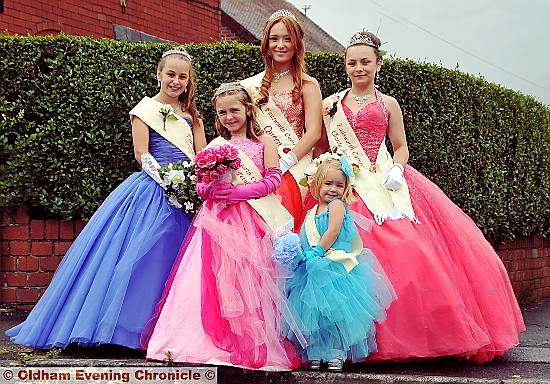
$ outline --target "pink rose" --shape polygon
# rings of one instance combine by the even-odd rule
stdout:
[[[216,151],[217,161],[221,163],[221,162],[225,161],[226,158],[228,153],[228,145],[224,145],[216,148]]]
[[[216,163],[216,155],[212,152],[207,150],[203,150],[198,153],[195,160],[196,165],[201,168],[205,168],[208,169],[214,167]]]
[[[229,168],[228,167],[227,165],[221,164],[217,167],[217,171],[221,174],[223,174],[227,172]]]
[[[229,146],[227,156],[226,154],[226,159],[231,161],[236,159],[239,157],[239,153],[237,149],[235,147],[231,146]]]
[[[208,184],[212,181],[208,175],[205,175],[201,177],[201,182],[207,184]]]
[[[215,170],[211,170],[209,174],[211,180],[215,180],[219,178],[220,177],[220,173],[219,172]]]
[[[239,168],[241,165],[241,160],[242,159],[238,158],[236,160],[229,164],[230,168],[235,169],[235,170]]]

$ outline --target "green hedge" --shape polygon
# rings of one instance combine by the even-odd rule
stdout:
[[[144,95],[156,94],[155,72],[157,60],[168,44],[140,44],[68,36],[50,37],[28,37],[0,36],[0,43],[0,114],[0,198],[5,206],[24,203],[42,208],[50,215],[65,218],[89,218],[105,198],[124,178],[137,169],[133,156],[130,125],[127,113]],[[433,65],[389,58],[384,64],[379,81],[380,89],[398,100],[403,110],[411,156],[410,163],[432,180],[472,217],[487,235],[498,240],[519,235],[541,234],[548,235],[550,226],[550,109],[532,98],[460,72]],[[261,71],[262,63],[257,47],[233,43],[187,45],[189,52],[195,57],[198,91],[198,105],[205,117],[209,138],[213,137],[213,110],[209,101],[213,90],[220,82],[243,78]],[[318,79],[326,96],[346,86],[341,54],[312,53],[306,56],[309,73]]]

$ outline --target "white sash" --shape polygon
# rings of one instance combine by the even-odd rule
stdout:
[[[393,160],[383,140],[378,152],[376,161],[373,165],[369,159],[346,117],[342,107],[342,100],[348,90],[345,90],[335,95],[338,97],[336,113],[332,116],[328,115],[324,116],[324,121],[329,141],[330,148],[336,147],[346,155],[350,162],[359,165],[361,170],[355,179],[355,190],[372,213],[376,222],[381,225],[386,219],[408,218],[412,221],[418,222],[414,213],[407,184],[405,179],[399,191],[390,191],[382,184],[382,180],[393,164]]]
[[[356,266],[358,265],[357,256],[363,251],[363,244],[359,235],[357,235],[352,242],[352,252],[346,252],[342,250],[336,250],[330,247],[326,252],[324,256],[335,262],[340,262],[344,267],[348,273]],[[315,223],[315,213],[317,209],[317,205],[315,205],[308,213],[305,219],[305,228],[308,241],[311,247],[313,248],[320,243],[321,236]]]
[[[275,141],[280,158],[285,155],[285,150],[293,149],[300,139],[290,124],[281,111],[269,96],[267,103],[256,109],[256,116],[259,124],[266,134],[272,137]],[[293,166],[289,170],[298,184],[300,180],[304,177],[304,173],[307,167],[310,163],[312,159],[312,152],[310,151]],[[255,76],[245,79],[240,82],[248,91],[251,96],[258,94],[265,72],[261,72]]]
[[[194,159],[195,155],[192,129],[188,122],[183,118],[175,113],[171,117],[167,117],[165,123],[163,123],[163,116],[159,111],[164,105],[156,100],[146,96],[128,113],[134,115],[141,119],[148,126],[183,152],[190,160]]]
[[[247,201],[274,231],[276,236],[282,235],[291,231],[295,220],[272,192],[268,195],[257,199],[249,199]],[[261,173],[250,157],[239,149],[239,156],[241,160],[241,166],[233,174],[232,184],[236,185],[252,183],[262,179]],[[207,147],[218,145],[231,144],[230,142],[220,137],[218,137],[210,142]]]

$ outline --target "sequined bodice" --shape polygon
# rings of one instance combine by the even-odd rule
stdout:
[[[350,108],[342,102],[343,110],[347,119],[371,162],[375,162],[381,144],[385,137],[388,126],[388,113],[381,95],[379,92],[376,91],[377,101],[365,105],[354,115]]]
[[[305,119],[303,104],[302,98],[298,104],[294,103],[292,96],[292,91],[288,90],[279,93],[275,95],[270,95],[273,101],[281,111],[294,130],[300,139],[302,137],[304,129]]]
[[[162,166],[166,165],[170,162],[182,161],[189,161],[188,157],[178,148],[173,144],[152,129],[149,129],[149,151],[152,155],[158,162]],[[186,120],[190,125],[192,124],[190,120],[186,118]]]
[[[262,175],[264,175],[264,143],[259,140],[254,140],[246,138],[229,141],[233,144],[233,145],[250,157],[259,170]]]

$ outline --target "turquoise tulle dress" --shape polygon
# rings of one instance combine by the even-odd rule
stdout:
[[[382,322],[385,318],[386,309],[395,298],[395,293],[384,272],[373,253],[365,248],[357,258],[359,264],[348,272],[342,264],[325,257],[317,257],[306,262],[299,263],[293,275],[287,282],[286,291],[291,309],[301,321],[302,332],[309,345],[303,350],[291,330],[287,333],[287,337],[294,342],[302,356],[302,361],[315,360],[327,361],[338,358],[355,362],[365,359],[369,353],[377,350],[375,335],[375,322]],[[346,212],[340,233],[331,248],[351,252],[352,240],[359,235],[350,211],[346,206]],[[321,236],[327,231],[331,202],[328,209],[314,218],[316,226]],[[300,241],[303,251],[312,250],[303,224],[300,234]]]
[[[37,348],[64,347],[71,343],[85,345],[116,344],[138,349],[140,345],[140,333],[151,316],[162,293],[173,263],[192,219],[189,215],[169,204],[163,189],[142,170],[132,174],[111,193],[91,218],[64,257],[46,291],[24,322],[6,331],[12,342]],[[177,161],[188,161],[187,157],[171,143],[150,129],[149,151],[161,165]]]

